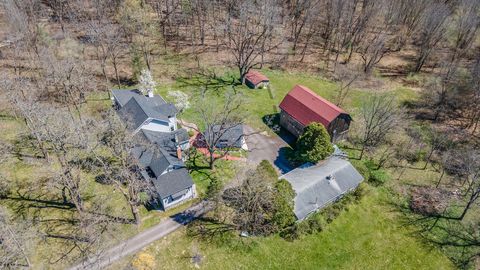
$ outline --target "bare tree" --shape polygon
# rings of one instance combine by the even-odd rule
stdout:
[[[48,161],[50,160],[47,143],[40,132],[43,128],[43,123],[35,121],[41,105],[34,98],[35,88],[32,84],[25,80],[17,80],[13,81],[9,80],[5,80],[3,86],[8,96],[17,116],[22,117],[31,136],[35,139],[37,148],[41,153],[43,157]]]
[[[432,108],[434,112],[433,120],[436,121],[445,113],[448,108],[449,102],[449,98],[454,91],[458,86],[458,69],[457,62],[443,62],[440,69],[439,76],[435,77],[428,81],[424,89],[424,100],[428,106]]]
[[[426,8],[420,25],[419,34],[416,41],[419,47],[418,57],[416,61],[416,65],[414,69],[415,72],[419,72],[422,68],[432,51],[440,40],[444,37],[447,18],[448,18],[450,14],[450,10],[446,3],[433,3]]]
[[[156,14],[158,23],[160,27],[164,44],[164,48],[167,49],[167,44],[169,40],[169,31],[176,13],[181,4],[181,1],[175,0],[152,0],[151,3],[152,8],[154,9]]]
[[[4,208],[0,207],[0,267],[3,269],[17,269],[25,267],[31,268],[32,264],[29,258],[33,247],[33,232],[28,223],[22,222],[15,222],[9,214]]]
[[[363,102],[362,107],[362,125],[360,139],[362,147],[359,159],[362,159],[365,150],[370,147],[375,147],[385,142],[386,137],[397,127],[401,115],[401,111],[397,104],[396,98],[386,95],[376,94],[378,95],[373,95]]]
[[[335,78],[338,82],[339,86],[334,98],[336,106],[341,106],[350,92],[352,84],[360,78],[362,74],[354,68],[350,68],[346,65],[341,65],[336,69],[334,74]]]
[[[363,39],[362,45],[360,46],[359,51],[361,57],[363,61],[363,71],[366,73],[370,73],[375,65],[379,63],[380,61],[390,50],[387,43],[387,35],[381,32],[373,34],[372,40],[367,38]]]
[[[112,110],[106,117],[106,121],[102,125],[101,139],[104,143],[106,147],[94,152],[97,159],[101,165],[102,169],[104,175],[124,197],[130,208],[135,223],[140,226],[141,220],[139,208],[144,201],[142,198],[142,193],[148,194],[150,187],[150,183],[142,177],[138,157],[133,154],[134,148],[141,152],[139,158],[146,152],[155,147],[137,139],[118,117]]]
[[[255,169],[249,171],[240,186],[227,189],[223,192],[222,197],[225,204],[236,210],[233,218],[233,222],[238,230],[245,231],[251,234],[264,235],[268,235],[276,229],[272,220],[275,210],[275,193],[274,184],[277,180],[277,176],[275,175],[275,171],[271,172],[262,168],[261,164]]]
[[[292,50],[295,52],[297,49],[297,45],[304,32],[305,29],[314,15],[317,8],[318,1],[302,0],[297,0],[293,1],[289,1],[288,6],[290,21],[290,36],[293,41]]]
[[[234,59],[234,62],[239,71],[240,81],[244,84],[244,78],[250,69],[260,66],[264,64],[264,55],[279,46],[281,42],[276,43],[272,40],[279,37],[275,35],[275,18],[277,18],[277,7],[273,1],[267,0],[262,1],[244,1],[238,4],[238,18],[234,18],[235,14],[230,14],[226,24],[226,29],[229,46],[229,50]]]
[[[466,190],[465,194],[466,204],[463,208],[461,214],[455,219],[463,220],[466,215],[471,209],[471,208],[477,201],[480,197],[480,154],[478,150],[474,149],[466,150],[466,153],[462,153],[461,160],[462,158],[462,165],[461,172],[465,178],[465,186]]]
[[[430,162],[435,152],[440,151],[445,151],[448,147],[450,142],[448,136],[444,133],[436,130],[432,128],[428,130],[427,140],[430,148],[427,155],[425,160],[425,164],[423,168],[425,170]]]
[[[453,23],[454,27],[454,39],[452,48],[451,57],[450,61],[454,62],[463,57],[468,50],[472,46],[478,30],[480,26],[480,2],[473,0],[462,0],[459,4],[455,14]]]
[[[121,28],[109,21],[102,20],[100,21],[93,21],[88,24],[88,30],[92,39],[92,42],[96,48],[97,56],[101,64],[102,73],[105,78],[106,84],[106,91],[109,91],[109,87],[110,83],[106,68],[109,59],[114,69],[117,86],[120,86],[120,80],[118,72],[118,62],[120,57],[125,53],[126,45],[124,42],[124,35]]]
[[[69,18],[71,8],[70,5],[70,1],[64,0],[46,0],[42,1],[44,5],[48,6],[52,11],[52,18],[60,23],[62,31],[65,32],[65,20],[68,20]]]
[[[41,95],[45,97],[51,97],[55,101],[67,105],[70,111],[72,118],[78,117],[82,118],[81,106],[84,102],[87,94],[94,89],[94,81],[92,72],[82,60],[74,57],[68,57],[63,59],[58,57],[51,51],[47,49],[41,55],[42,74],[43,79],[37,81],[37,87],[40,87]]]
[[[472,93],[470,100],[470,105],[471,111],[466,115],[469,115],[470,120],[466,128],[472,128],[472,134],[476,133],[480,120],[480,56],[477,56],[477,58],[470,70],[471,77],[470,82],[470,86]]]
[[[199,99],[199,106],[196,106],[196,112],[198,116],[198,126],[189,126],[199,133],[203,135],[199,143],[200,143],[202,148],[206,148],[208,152],[208,159],[209,167],[213,168],[216,161],[227,156],[237,143],[250,134],[246,134],[238,135],[238,138],[229,139],[224,142],[222,141],[229,132],[240,127],[245,121],[244,115],[242,108],[244,101],[240,95],[229,92],[227,92],[223,100],[219,101],[205,94]],[[205,128],[205,130],[201,130],[201,128]]]
[[[150,71],[152,68],[153,55],[157,47],[156,45],[159,38],[158,34],[152,14],[154,14],[152,7],[144,1],[125,1],[121,7],[119,13],[119,20],[126,34],[129,38],[129,43],[133,46],[132,51],[137,51],[142,55],[145,65]]]

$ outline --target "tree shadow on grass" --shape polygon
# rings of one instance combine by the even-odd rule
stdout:
[[[206,91],[211,90],[215,92],[226,87],[232,86],[233,87],[237,86],[242,84],[232,75],[220,77],[214,71],[206,71],[198,72],[191,76],[177,78],[177,82],[179,83],[179,87],[183,88],[187,87],[200,88],[204,88]]]
[[[407,234],[414,238],[419,240],[426,245],[432,247],[436,247],[442,250],[447,257],[458,267],[462,269],[469,269],[475,266],[475,259],[480,257],[480,234],[475,224],[464,223],[454,217],[450,210],[446,207],[442,213],[417,213],[413,211],[408,201],[394,199],[390,199],[385,201],[400,223],[404,227],[412,228]]]

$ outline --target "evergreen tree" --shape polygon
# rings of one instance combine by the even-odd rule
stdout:
[[[319,161],[324,159],[333,153],[334,149],[332,144],[330,141],[330,137],[327,131],[323,125],[319,123],[312,123],[305,128],[303,134],[299,137],[296,145],[295,158],[297,161],[304,162],[309,162],[316,163]]]

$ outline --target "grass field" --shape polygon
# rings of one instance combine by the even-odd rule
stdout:
[[[156,257],[157,264],[163,269],[186,269],[195,267],[191,260],[194,253],[199,253],[203,258],[200,264],[200,268],[205,269],[403,269],[453,269],[452,264],[442,253],[416,240],[411,234],[412,228],[398,222],[395,210],[390,205],[389,193],[385,190],[379,189],[373,191],[358,204],[349,207],[321,233],[306,236],[292,242],[287,241],[277,236],[262,238],[235,238],[230,242],[222,244],[209,243],[188,237],[184,231],[177,232],[163,239],[148,247],[144,251]],[[126,264],[127,260],[111,267],[116,270],[122,265]]]
[[[332,100],[338,88],[337,84],[317,76],[303,73],[290,73],[277,71],[265,70],[262,72],[269,77],[273,98],[271,98],[267,89],[250,89],[243,85],[237,86],[234,88],[242,94],[245,100],[242,108],[248,116],[247,123],[256,128],[266,130],[267,128],[261,119],[266,115],[274,114],[278,112],[278,106],[284,97],[297,83],[308,87],[318,94],[328,99]],[[197,77],[186,79],[181,78],[172,84],[166,84],[160,85],[157,89],[161,95],[168,99],[168,91],[173,89],[183,91],[190,95],[190,102],[194,104],[198,94],[202,88],[207,87],[209,96],[214,99],[221,100],[221,97],[230,86],[233,74],[228,72],[216,79],[208,79],[201,77]],[[354,117],[356,115],[362,99],[376,91],[370,91],[359,89],[352,89],[349,94],[342,107]],[[386,91],[397,96],[400,102],[412,99],[416,97],[416,92],[408,88],[397,86]],[[198,117],[193,107],[186,110],[179,117],[192,122],[198,122]]]

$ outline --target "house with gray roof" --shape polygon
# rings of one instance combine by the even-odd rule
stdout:
[[[132,155],[138,159],[142,175],[145,180],[152,182],[156,196],[152,199],[153,204],[159,205],[165,210],[184,201],[195,197],[195,186],[192,179],[187,170],[183,161],[171,155],[161,148],[151,149],[147,149],[141,145],[132,149]]]
[[[174,105],[165,101],[162,97],[151,92],[147,95],[143,95],[139,90],[112,90],[112,100],[119,116],[123,119],[127,126],[131,130],[144,146],[138,146],[132,149],[131,154],[138,160],[143,178],[151,183],[157,195],[152,198],[153,204],[165,209],[169,208],[195,196],[195,186],[183,162],[182,151],[190,148],[188,132],[184,129],[177,129],[176,110]]]
[[[203,134],[203,138],[209,142],[215,142],[217,148],[223,148],[227,147],[232,148],[241,148],[245,150],[249,150],[248,149],[245,138],[244,126],[240,124],[236,124],[234,125],[221,127],[220,125],[214,125],[207,129]]]
[[[149,130],[140,130],[139,135],[144,137],[148,142],[151,142],[157,145],[161,148],[172,154],[174,153],[176,154],[179,147],[182,151],[190,148],[189,139],[190,139],[188,133],[185,129],[181,128],[171,132],[157,132]]]
[[[167,102],[159,95],[155,95],[151,94],[147,95],[143,95],[140,91],[135,89],[131,90],[124,90],[119,89],[115,90],[112,90],[112,101],[119,114],[126,122],[129,128],[136,133],[140,130],[148,130],[162,132],[168,132],[177,130],[176,119],[177,110],[173,104]]]
[[[353,190],[364,180],[362,176],[353,166],[349,161],[338,157],[331,157],[315,165],[306,165],[295,169],[281,176],[280,179],[286,179],[291,185],[296,194],[294,200],[294,213],[298,220],[302,220],[312,213],[321,209],[343,197],[347,193]]]

